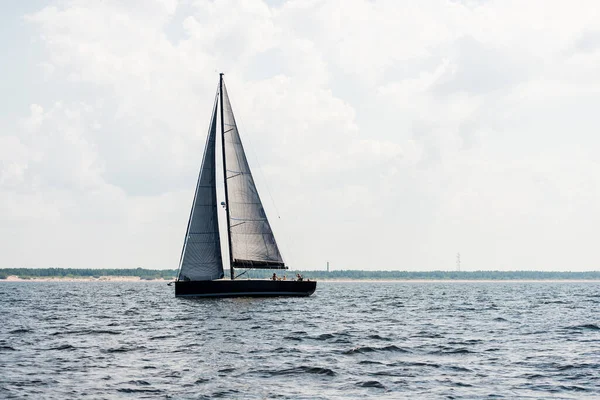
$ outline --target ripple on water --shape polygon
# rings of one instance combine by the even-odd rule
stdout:
[[[146,346],[122,346],[118,347],[105,349],[102,349],[101,352],[106,353],[122,353],[139,351],[146,350]]]
[[[287,368],[276,370],[266,370],[256,371],[264,375],[270,376],[291,375],[308,374],[330,376],[335,376],[336,374],[334,371],[328,368],[317,367],[305,366],[298,366],[300,367]]]
[[[155,389],[129,388],[120,388],[116,391],[123,393],[131,393],[135,394],[150,393],[160,393],[164,391],[159,389]]]
[[[580,325],[576,325],[563,328],[567,330],[578,331],[600,331],[600,326],[599,326],[595,324],[584,324]]]
[[[600,346],[597,308],[600,290],[599,283],[367,283],[320,283],[315,296],[304,298],[182,300],[174,298],[172,288],[156,282],[116,283],[0,282],[0,397],[17,398],[246,398],[319,399],[380,398],[600,398]]]
[[[381,383],[379,381],[371,380],[372,381],[367,381],[357,382],[356,385],[361,387],[368,388],[372,388],[385,389],[385,386]]]
[[[18,328],[20,329],[16,329],[9,331],[9,334],[22,334],[32,332],[32,330],[31,329],[23,328]]]
[[[412,351],[393,345],[389,345],[381,347],[373,346],[361,346],[357,347],[347,350],[343,351],[342,354],[350,355],[357,354],[361,354],[377,352],[392,352],[405,353],[409,353]]]

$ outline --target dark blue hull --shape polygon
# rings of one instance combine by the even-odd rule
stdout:
[[[265,297],[288,296],[310,296],[316,289],[316,281],[284,281],[262,280],[216,280],[212,281],[175,281],[175,297]]]

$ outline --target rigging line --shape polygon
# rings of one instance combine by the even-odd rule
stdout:
[[[238,277],[242,276],[248,272],[248,270],[246,270],[236,276],[235,278],[237,279]]]
[[[234,175],[227,177],[227,179],[230,179],[236,177],[240,175],[243,175],[243,173],[239,172],[241,173],[238,173]]]
[[[272,195],[268,181],[265,176],[263,172],[263,169],[256,152],[255,153],[254,147],[252,141],[248,138],[246,141],[249,146],[248,146],[250,149],[255,160],[262,179],[265,184],[266,189],[272,204],[276,212],[278,219],[282,219],[281,218],[279,211]]]

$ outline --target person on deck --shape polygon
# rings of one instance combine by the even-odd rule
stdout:
[[[303,282],[303,278],[298,272],[297,276],[297,280],[301,282],[302,280]]]
[[[273,273],[272,280],[275,281],[277,280],[277,276],[276,273]]]

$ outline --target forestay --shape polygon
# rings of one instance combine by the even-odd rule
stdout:
[[[223,81],[223,121],[227,186],[228,196],[228,210],[230,223],[231,251],[234,267],[249,268],[284,268],[285,266],[263,207],[251,173],[239,134],[226,88]]]
[[[217,109],[217,99],[214,107],[202,163],[187,229],[179,267],[178,280],[208,280],[219,279],[224,276],[218,226],[216,189],[215,160]]]

